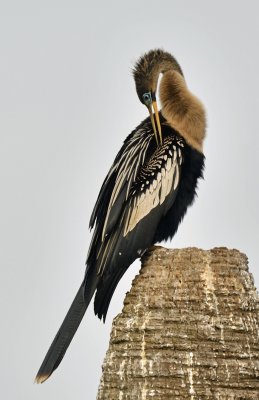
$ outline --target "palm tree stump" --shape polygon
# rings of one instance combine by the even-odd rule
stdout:
[[[154,247],[143,257],[141,273],[134,279],[131,290],[126,296],[122,313],[114,319],[109,346],[103,365],[103,372],[97,396],[97,400],[178,399],[259,399],[259,300],[252,277],[248,270],[247,257],[238,251],[225,248],[217,248],[207,251],[195,248],[170,250],[162,247]]]

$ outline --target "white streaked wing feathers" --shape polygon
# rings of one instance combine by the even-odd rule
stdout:
[[[143,138],[143,130],[139,130],[130,140],[119,161],[113,167],[110,171],[109,176],[115,171],[117,170],[117,178],[113,189],[108,208],[102,232],[102,240],[104,240],[109,219],[110,212],[118,197],[124,184],[127,184],[126,199],[127,201],[132,183],[136,178],[139,168],[143,165],[145,158],[146,152],[148,148],[152,135],[146,135],[146,131]]]
[[[142,220],[145,216],[149,214],[151,210],[158,206],[162,204],[171,191],[176,189],[178,185],[179,181],[179,170],[176,159],[172,162],[167,160],[166,168],[162,168],[162,174],[158,172],[153,182],[150,182],[150,184],[146,191],[136,195],[134,199],[132,199],[126,218],[124,230],[124,236],[134,229],[138,222]]]
[[[135,140],[134,138],[124,150],[123,155],[117,163],[112,167],[117,176],[110,200],[102,233],[102,238],[103,242],[97,255],[99,267],[98,274],[102,274],[114,251],[115,246],[118,241],[123,238],[135,228],[138,223],[154,209],[162,205],[170,193],[174,197],[173,192],[176,192],[179,182],[179,178],[182,160],[182,155],[181,148],[179,152],[176,146],[168,147],[172,142],[165,140],[164,148],[158,148],[156,152],[149,160],[148,164],[143,165],[146,158],[146,154],[152,136],[148,136],[148,141],[145,137],[141,142],[138,136],[139,152],[133,151],[132,145]],[[116,231],[109,231],[114,223],[114,210],[117,214]],[[171,204],[167,203],[166,208]]]

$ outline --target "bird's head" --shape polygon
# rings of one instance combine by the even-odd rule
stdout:
[[[176,60],[171,54],[159,49],[149,51],[139,58],[133,70],[133,74],[136,86],[136,90],[140,101],[148,108],[157,144],[162,143],[162,134],[156,98],[157,87],[159,75],[171,69],[177,70],[182,75],[182,71],[180,66]],[[154,118],[153,111],[155,115],[155,120]]]

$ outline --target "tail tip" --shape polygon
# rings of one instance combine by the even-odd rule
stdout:
[[[49,378],[49,375],[45,374],[44,375],[40,374],[36,374],[38,375],[35,377],[34,383],[39,384],[41,384]]]

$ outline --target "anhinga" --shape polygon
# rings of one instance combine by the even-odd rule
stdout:
[[[202,103],[188,89],[181,68],[175,58],[164,50],[156,49],[144,54],[136,63],[133,73],[139,99],[148,108],[150,116],[139,125],[126,139],[103,183],[90,220],[90,228],[95,228],[87,258],[85,277],[67,314],[35,378],[38,383],[45,381],[59,365],[75,333],[94,294],[94,310],[100,319],[105,319],[112,296],[119,281],[129,266],[153,244],[173,237],[186,212],[188,206],[192,204],[196,193],[197,181],[202,175],[204,165],[203,144],[206,126],[205,113]],[[162,109],[158,112],[156,98],[158,79],[162,72],[162,76],[159,89]]]

